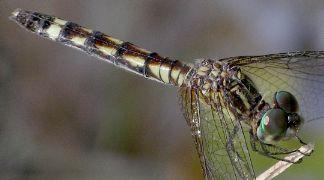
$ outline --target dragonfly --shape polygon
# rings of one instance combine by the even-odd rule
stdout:
[[[294,140],[300,143],[305,144],[298,135],[304,120],[322,119],[324,115],[322,108],[324,104],[324,51],[312,51],[294,52],[252,56],[242,56],[219,59],[213,59],[207,58],[198,60],[191,64],[161,56],[157,53],[143,49],[129,42],[120,40],[100,32],[86,28],[75,23],[53,16],[27,10],[17,9],[12,14],[10,18],[25,29],[37,35],[77,49],[128,71],[161,83],[177,87],[184,115],[192,135],[205,179],[255,179],[256,175],[251,158],[251,150],[277,160],[283,160],[282,156],[289,153],[298,151],[298,149],[283,147],[278,142],[289,140]]]

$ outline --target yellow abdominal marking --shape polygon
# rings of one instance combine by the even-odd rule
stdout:
[[[177,80],[178,77],[181,71],[180,69],[172,69],[171,73],[171,77],[173,80]]]
[[[169,66],[166,66],[162,64],[160,67],[160,75],[163,82],[168,83],[169,83],[169,74],[170,70]]]
[[[49,36],[49,38],[53,39],[54,40],[59,37],[60,32],[62,29],[63,28],[59,25],[55,24],[51,24],[47,30],[46,31]]]
[[[54,20],[54,24],[57,24],[62,26],[66,24],[68,22],[59,18],[55,18]]]
[[[155,77],[159,77],[159,70],[160,64],[149,64],[148,67],[152,73],[152,75],[153,73]]]
[[[114,48],[111,48],[106,46],[102,46],[96,45],[96,46],[100,51],[106,55],[110,55],[110,56],[116,53],[118,51]]]
[[[120,40],[106,35],[103,37],[106,38],[115,43],[119,45],[123,43],[124,42]]]
[[[75,36],[77,37],[74,37],[70,40],[73,42],[78,45],[84,45],[85,42],[87,38],[81,37]]]
[[[179,75],[177,84],[182,85],[184,81],[186,75],[185,74],[181,74],[181,72]]]
[[[125,61],[129,62],[130,65],[134,67],[143,67],[145,64],[145,59],[141,57],[134,56],[128,55],[124,55],[122,56]]]

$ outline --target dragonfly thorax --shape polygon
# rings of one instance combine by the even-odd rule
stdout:
[[[245,75],[241,71],[239,67],[233,66],[225,62],[214,60],[209,59],[205,59],[197,63],[196,63],[189,73],[187,77],[187,86],[194,89],[199,90],[203,97],[203,99],[209,99],[207,103],[213,105],[213,103],[219,104],[219,101],[224,101],[224,104],[227,105],[232,113],[238,117],[246,119],[250,118],[254,114],[254,110],[257,105],[261,99],[261,95],[257,91],[252,81]],[[216,98],[218,95],[222,96],[221,100]]]
[[[232,79],[236,79],[236,78],[238,70],[239,69],[230,67],[228,64],[220,61],[209,59],[205,59],[196,63],[194,67],[192,68],[187,77],[187,85],[191,87],[191,88],[200,89],[204,94],[210,91],[211,90],[215,92],[219,91],[220,89],[225,88],[230,89]]]

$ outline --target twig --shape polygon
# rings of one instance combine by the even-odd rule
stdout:
[[[257,177],[256,180],[268,180],[272,179],[284,171],[293,164],[285,161],[279,161],[274,165],[264,172]],[[304,154],[310,154],[311,154],[314,149],[314,144],[310,143],[306,145],[299,148],[299,152],[294,152],[286,156],[284,159],[287,160],[294,162],[296,162],[300,159],[305,156]]]

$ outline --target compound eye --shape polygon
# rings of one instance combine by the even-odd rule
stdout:
[[[288,113],[297,112],[298,110],[298,103],[295,97],[290,93],[286,91],[279,91],[275,93],[275,95],[274,100],[276,105],[280,107],[279,108],[283,109],[284,111]]]
[[[288,127],[288,115],[284,110],[277,108],[279,109],[271,109],[266,112],[263,116],[261,120],[260,124],[257,130],[257,135],[260,140],[266,143],[270,144],[274,141],[278,141],[284,137],[286,133],[286,131]]]

